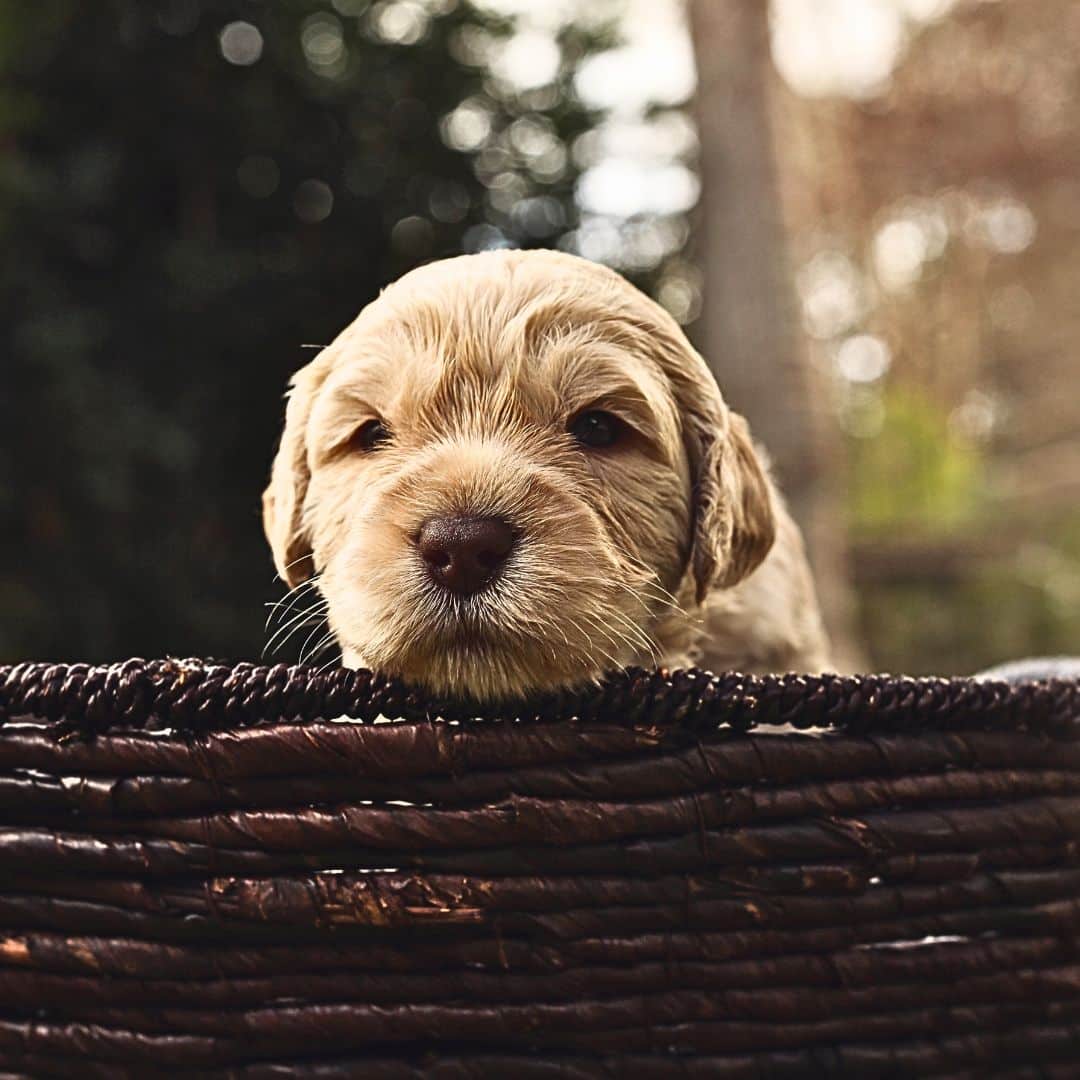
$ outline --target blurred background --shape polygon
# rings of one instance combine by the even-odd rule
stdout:
[[[255,658],[264,646],[264,604],[282,595],[260,530],[259,499],[280,428],[285,380],[391,279],[426,259],[502,246],[557,246],[615,266],[669,308],[708,358],[727,396],[766,444],[810,543],[829,622],[845,662],[883,670],[950,673],[1029,653],[1080,652],[1080,4],[1062,0],[122,0],[0,3],[0,659],[116,659],[163,654]]]

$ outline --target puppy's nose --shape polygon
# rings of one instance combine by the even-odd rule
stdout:
[[[515,536],[509,524],[500,518],[454,516],[429,519],[421,528],[417,538],[417,546],[433,580],[448,591],[461,595],[470,595],[479,591],[499,572],[514,546]]]

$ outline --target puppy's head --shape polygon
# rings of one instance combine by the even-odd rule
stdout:
[[[315,575],[346,662],[380,668],[443,693],[491,700],[579,684],[615,666],[649,660],[652,626],[687,579],[698,603],[713,585],[732,586],[759,564],[774,539],[771,494],[742,420],[727,410],[710,374],[670,316],[617,275],[585,260],[551,252],[512,252],[465,256],[416,269],[389,288],[292,381],[284,434],[264,501],[264,523],[279,573],[293,587]]]

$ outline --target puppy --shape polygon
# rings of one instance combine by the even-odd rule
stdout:
[[[576,257],[550,251],[498,251],[423,265],[392,285],[291,381],[284,432],[263,502],[265,529],[279,574],[293,588],[314,577],[346,665],[379,668],[443,694],[489,701],[588,683],[609,669],[630,664],[707,667],[741,671],[820,670],[828,664],[826,640],[801,539],[757,454],[743,419],[726,408],[711,374],[671,316],[611,270]]]

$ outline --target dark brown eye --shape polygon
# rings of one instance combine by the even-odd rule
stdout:
[[[355,450],[366,453],[376,449],[390,438],[390,431],[380,419],[371,419],[360,426],[350,439],[350,446]]]
[[[623,424],[617,417],[605,411],[591,410],[580,414],[570,424],[568,431],[582,446],[593,449],[609,447],[618,441],[623,431]]]

